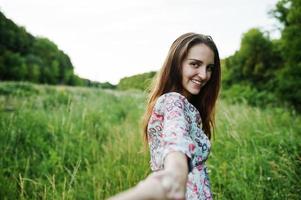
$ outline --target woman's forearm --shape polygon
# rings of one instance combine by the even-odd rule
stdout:
[[[188,176],[188,165],[187,158],[185,154],[181,152],[170,152],[165,159],[164,164],[164,171],[165,171],[171,175],[167,176],[166,175],[166,179],[162,179],[161,183],[166,191],[167,191],[167,197],[173,199],[173,198],[180,199],[185,199],[186,185],[187,180]]]
[[[166,157],[164,163],[164,169],[160,171],[153,173],[143,181],[142,181],[136,186],[107,200],[149,200],[178,199],[184,199],[185,195],[186,185],[188,173],[188,168],[187,159],[186,155],[180,152],[170,152]]]
[[[186,183],[188,174],[188,163],[186,155],[180,152],[170,152],[165,159],[164,164],[164,170],[166,170],[170,172],[174,175],[175,175],[181,184],[185,184],[186,187]]]
[[[110,198],[107,200],[148,200],[146,195],[142,193],[142,191],[138,189],[136,188],[138,187],[135,187],[131,188],[125,191],[118,194],[117,195]]]
[[[142,181],[136,186],[128,190],[118,194],[108,199],[109,200],[158,200],[162,200],[166,198],[166,194],[163,187],[162,186],[159,179],[154,176],[152,173],[149,177]]]

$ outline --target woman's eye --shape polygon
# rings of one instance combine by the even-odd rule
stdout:
[[[207,67],[208,72],[209,71],[213,71],[214,65],[210,65],[208,66]]]
[[[198,67],[197,63],[191,63],[191,66],[196,67]]]

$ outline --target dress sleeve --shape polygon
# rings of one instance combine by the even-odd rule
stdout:
[[[163,168],[165,158],[170,152],[179,151],[185,154],[191,160],[191,153],[189,149],[193,143],[191,138],[189,134],[190,130],[191,123],[187,119],[188,112],[186,114],[184,97],[176,93],[172,93],[172,95],[167,96],[164,102],[163,110],[164,112],[164,116],[162,136],[163,145],[162,146],[162,157],[161,163]]]

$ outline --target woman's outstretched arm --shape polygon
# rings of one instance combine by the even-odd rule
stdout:
[[[188,174],[188,164],[186,155],[184,153],[176,151],[177,152],[172,152],[167,155],[164,162],[164,169],[158,172],[154,172],[148,176],[145,180],[141,181],[138,185],[128,190],[118,194],[108,199],[111,200],[140,200],[175,199],[179,199],[184,200],[185,198],[186,185]]]

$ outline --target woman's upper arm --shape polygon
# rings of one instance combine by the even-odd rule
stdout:
[[[163,145],[162,154],[162,163],[165,169],[166,165],[165,160],[169,154],[174,152],[178,152],[177,154],[169,155],[171,156],[169,160],[174,160],[173,157],[175,157],[180,161],[181,161],[187,165],[188,161],[192,157],[191,152],[189,147],[193,144],[192,140],[190,136],[190,132],[191,122],[187,118],[188,113],[185,108],[185,102],[182,96],[176,93],[172,93],[172,94],[166,97],[164,104],[164,118],[162,136]]]

